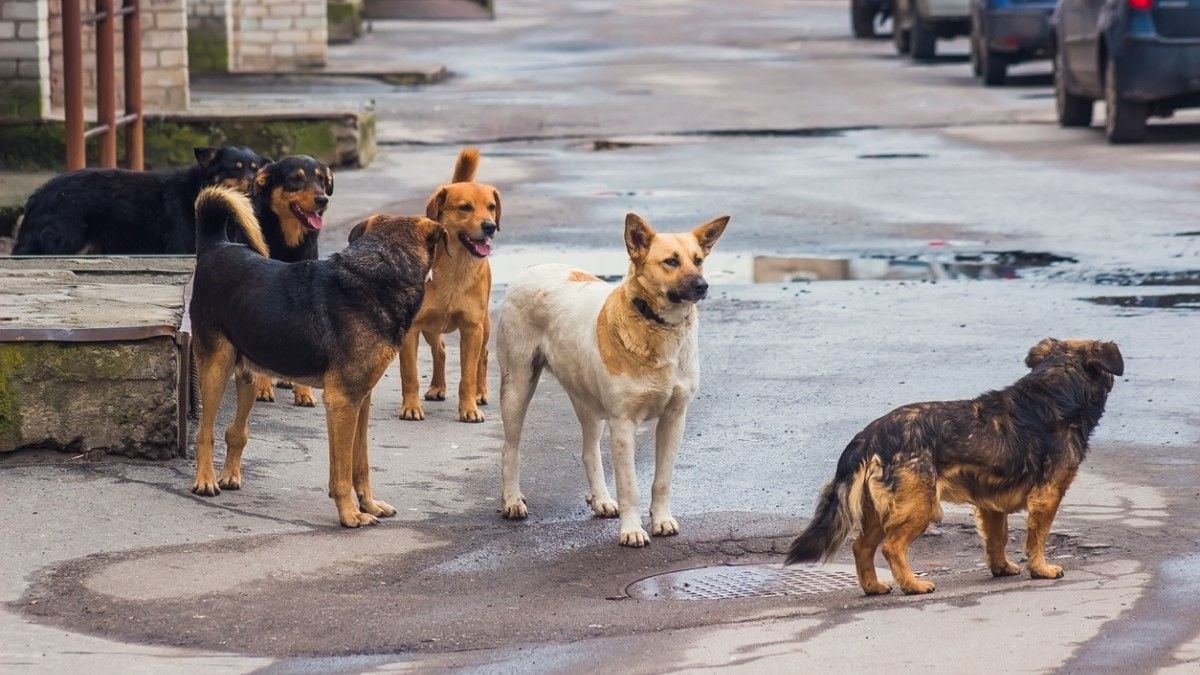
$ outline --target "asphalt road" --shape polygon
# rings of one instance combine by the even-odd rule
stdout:
[[[208,499],[190,495],[191,465],[24,453],[0,459],[0,480],[10,505],[1,514],[0,667],[29,669],[347,671],[440,669],[657,672],[736,665],[748,670],[1135,671],[1200,664],[1200,617],[1186,600],[1195,596],[1198,540],[1195,392],[1199,385],[1194,286],[1116,286],[1151,274],[1192,284],[1197,263],[1195,191],[1200,115],[1181,113],[1140,146],[1107,147],[1099,130],[1057,129],[1046,64],[1020,66],[1012,86],[987,90],[971,79],[963,41],[948,43],[937,63],[919,66],[892,56],[890,41],[851,41],[844,2],[570,2],[502,2],[496,22],[383,24],[336,59],[442,61],[455,75],[440,86],[405,90],[366,82],[282,83],[269,95],[292,105],[317,97],[376,100],[382,152],[370,169],[340,173],[322,249],[337,250],[353,222],[374,211],[417,213],[467,142],[483,149],[481,177],[504,191],[504,219],[493,261],[499,286],[530,262],[562,261],[607,274],[621,273],[621,223],[635,209],[662,230],[683,230],[722,212],[734,216],[714,261],[712,297],[701,308],[702,391],[692,407],[674,484],[680,535],[634,551],[616,546],[616,522],[590,518],[573,414],[557,385],[545,380],[530,409],[522,473],[531,519],[511,524],[498,516],[500,423],[494,406],[482,426],[457,423],[453,403],[427,404],[424,423],[398,420],[398,372],[390,372],[377,391],[372,429],[373,483],[400,514],[375,529],[341,531],[326,493],[325,431],[320,411],[260,403],[252,420],[244,489]],[[1068,570],[1064,581],[990,580],[968,511],[950,507],[945,523],[917,543],[913,561],[939,584],[932,597],[865,599],[853,588],[779,597],[691,601],[642,593],[661,573],[730,564],[768,571],[807,517],[844,444],[865,423],[903,402],[968,397],[1017,379],[1026,350],[1044,335],[1113,338],[1126,354],[1127,374],[1117,383],[1088,462],[1055,523],[1051,557]],[[998,271],[1011,279],[749,283],[757,255],[884,257],[946,260],[1014,249],[1070,259],[1048,267]],[[200,106],[263,92],[222,87],[194,93]],[[644,441],[638,474],[646,496],[654,461]],[[1022,549],[1023,519],[1013,516],[1012,557]],[[846,554],[827,570],[845,581]]]

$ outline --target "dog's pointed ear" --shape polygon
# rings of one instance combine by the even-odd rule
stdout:
[[[193,147],[194,155],[198,163],[202,167],[208,167],[216,157],[219,151],[219,148],[211,147]]]
[[[710,221],[694,229],[692,233],[700,245],[705,255],[708,255],[717,241],[723,233],[730,219],[730,216],[721,216]]]
[[[265,166],[256,171],[254,182],[254,192],[259,193],[267,186],[269,179],[269,172],[267,166]]]
[[[1042,340],[1029,351],[1025,360],[1026,366],[1032,369],[1048,357],[1059,345],[1059,341],[1049,337]]]
[[[447,197],[447,190],[445,186],[441,186],[430,198],[426,206],[426,217],[440,222]]]
[[[350,232],[348,238],[348,242],[352,243],[370,230],[371,225],[375,218],[375,216],[371,216],[355,225]]]
[[[334,175],[331,169],[325,166],[325,173],[326,179],[325,192],[327,196],[332,196],[334,192]]]
[[[625,241],[628,253],[632,261],[640,263],[648,253],[651,242],[656,235],[654,229],[643,219],[635,213],[628,213],[625,222]]]
[[[1112,342],[1101,342],[1094,345],[1086,363],[1089,368],[1097,368],[1115,376],[1122,376],[1124,372],[1123,357],[1117,345]]]
[[[496,230],[500,232],[501,216],[501,199],[498,190],[493,189],[493,194],[495,202],[495,217],[494,221],[496,225]]]

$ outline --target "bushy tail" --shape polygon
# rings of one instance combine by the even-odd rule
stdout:
[[[451,183],[466,182],[471,182],[474,180],[480,158],[480,153],[478,149],[474,148],[464,148],[459,154],[456,162]]]
[[[196,225],[196,246],[198,255],[216,244],[228,241],[227,229],[231,221],[240,230],[249,247],[265,257],[269,257],[269,251],[264,239],[259,223],[249,200],[242,192],[233,188],[219,186],[207,187],[200,192],[195,203]]]
[[[789,565],[801,562],[826,562],[835,556],[841,545],[854,528],[861,525],[864,498],[871,499],[870,491],[863,491],[874,470],[878,468],[877,460],[873,459],[869,462],[865,462],[849,475],[836,478],[824,487],[813,518],[805,529],[791,544],[785,563]]]

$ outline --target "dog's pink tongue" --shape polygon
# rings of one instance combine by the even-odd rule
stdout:
[[[486,241],[473,241],[471,243],[475,251],[479,256],[484,257],[488,256],[491,253],[492,249],[490,242]]]
[[[309,213],[305,215],[307,223],[312,229],[319,230],[323,227],[323,215],[316,213]]]

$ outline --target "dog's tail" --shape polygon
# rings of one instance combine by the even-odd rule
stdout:
[[[474,180],[480,158],[480,151],[476,148],[464,148],[459,154],[456,162],[451,183],[466,182],[471,182]]]
[[[789,565],[801,562],[826,562],[835,556],[841,545],[854,528],[862,523],[864,499],[874,499],[869,484],[881,476],[882,468],[878,457],[873,456],[870,460],[861,461],[848,472],[839,471],[835,479],[824,486],[813,518],[803,532],[792,542],[785,563]]]
[[[260,225],[249,200],[240,190],[222,186],[212,186],[201,191],[195,203],[196,227],[196,241],[197,255],[217,244],[228,241],[228,229],[231,222],[241,233],[249,247],[265,257],[269,257],[269,250],[264,240]]]

